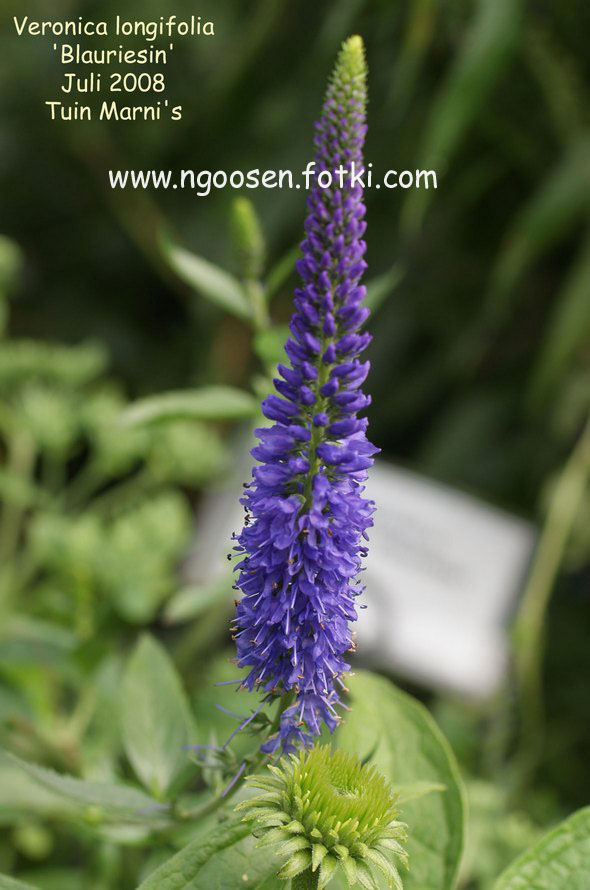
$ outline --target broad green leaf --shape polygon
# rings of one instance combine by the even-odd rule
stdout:
[[[15,769],[14,762],[7,753],[0,751],[0,827],[11,826],[22,821],[25,817],[69,819],[78,814],[77,806],[62,795],[50,790],[22,769]]]
[[[38,890],[30,884],[26,883],[3,874],[0,874],[0,890]]]
[[[123,742],[126,753],[138,777],[155,794],[160,795],[165,792],[179,769],[186,763],[187,757],[185,747],[188,743],[191,723],[189,708],[177,673],[168,655],[158,642],[148,635],[144,635],[131,656],[123,678],[120,706]]]
[[[436,792],[442,792],[446,791],[446,786],[441,783],[422,781],[402,783],[396,785],[394,789],[397,796],[397,801],[400,806],[411,800],[415,800],[426,795]]]
[[[124,785],[84,781],[23,760],[11,754],[6,754],[8,758],[41,786],[85,808],[87,818],[96,823],[106,820],[144,824],[148,822],[152,823],[161,823],[166,821],[166,806],[136,788]]]
[[[162,247],[165,259],[170,267],[178,277],[203,296],[232,314],[246,320],[251,320],[251,310],[249,302],[239,281],[230,274],[205,259],[162,239]]]
[[[359,672],[350,678],[351,712],[336,735],[336,745],[371,761],[395,788],[412,786],[444,785],[446,789],[406,800],[401,807],[401,819],[408,824],[409,838],[407,844],[410,860],[410,871],[403,874],[404,890],[450,890],[454,887],[463,847],[464,819],[464,802],[461,782],[452,751],[428,712],[419,702],[399,690],[387,679],[365,672]]]
[[[494,890],[587,890],[590,885],[590,806],[575,813],[538,841],[516,860],[500,877],[494,885]]]
[[[256,413],[258,406],[256,400],[246,391],[224,386],[210,386],[192,390],[173,391],[141,399],[131,404],[119,417],[119,423],[123,426],[138,426],[143,424],[156,423],[180,418],[212,421],[223,420],[238,420],[251,417]]]
[[[267,851],[259,851],[254,848],[254,841],[250,834],[250,827],[233,815],[227,822],[222,823],[205,837],[199,836],[149,876],[136,890],[196,890],[201,887],[210,890],[234,890],[238,887],[248,890],[270,890],[264,883],[278,868]]]
[[[277,873],[284,860],[280,859],[273,850],[256,848],[257,840],[249,834],[236,844],[221,851],[204,863],[198,874],[198,881],[191,885],[190,890],[195,890],[202,887],[208,890],[268,890],[285,890],[285,882],[278,880]]]
[[[145,879],[137,890],[216,890],[234,890],[239,887],[245,890],[285,890],[285,883],[276,877],[282,862],[266,849],[260,850],[256,848],[256,841],[251,834],[251,828],[233,814],[204,835],[200,833],[187,845]]]

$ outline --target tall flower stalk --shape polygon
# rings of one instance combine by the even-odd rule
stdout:
[[[369,313],[362,303],[367,290],[359,283],[365,267],[363,187],[351,183],[350,171],[362,169],[362,151],[365,133],[366,69],[362,39],[355,35],[342,44],[315,133],[315,183],[309,197],[302,257],[296,265],[303,283],[295,293],[295,309],[285,350],[290,363],[279,365],[274,394],[263,401],[262,412],[274,424],[256,431],[259,443],[251,452],[258,461],[242,501],[248,515],[235,549],[242,554],[237,585],[243,595],[238,604],[235,625],[238,665],[249,670],[242,685],[263,690],[268,701],[281,695],[284,705],[277,730],[263,747],[268,752],[310,744],[325,723],[332,732],[339,722],[340,689],[345,688],[342,675],[350,669],[344,655],[354,647],[350,625],[357,617],[355,600],[362,591],[357,578],[366,549],[363,543],[372,520],[373,504],[363,496],[363,486],[376,449],[366,439],[367,420],[357,416],[371,401],[360,389],[370,366],[358,358],[370,341],[370,334],[359,331]],[[329,177],[319,177],[324,170],[332,174],[332,185],[321,187]]]

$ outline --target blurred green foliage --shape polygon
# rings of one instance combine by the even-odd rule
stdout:
[[[545,713],[515,714],[512,688],[481,710],[441,698],[431,702],[470,779],[473,818],[462,886],[488,890],[501,869],[545,827],[588,799],[589,713],[587,696],[590,538],[589,434],[590,382],[590,58],[587,47],[590,7],[581,1],[527,4],[518,0],[349,0],[329,5],[269,0],[220,4],[204,0],[198,14],[215,19],[217,35],[213,40],[178,40],[167,73],[168,93],[185,108],[179,124],[59,125],[49,121],[42,102],[60,77],[49,42],[7,35],[0,81],[0,233],[0,396],[0,742],[17,755],[90,781],[126,782],[139,755],[114,725],[125,654],[145,625],[163,634],[184,677],[202,739],[226,737],[235,724],[213,706],[232,699],[209,685],[224,676],[206,661],[226,640],[225,581],[186,586],[178,571],[190,537],[191,507],[200,490],[229,466],[228,422],[252,416],[254,400],[268,385],[268,370],[281,357],[305,199],[299,191],[248,193],[257,208],[225,189],[200,199],[189,191],[110,191],[107,169],[303,169],[311,153],[311,123],[320,102],[323,79],[339,41],[355,30],[364,35],[371,74],[367,156],[376,170],[435,168],[438,190],[368,192],[369,301],[374,308],[370,424],[374,442],[399,461],[538,520],[545,532],[527,591],[525,638],[534,658],[521,658],[520,692],[545,697]],[[145,857],[145,830],[98,825],[92,807],[78,833],[68,824],[69,803],[2,763],[0,871],[16,870],[44,890],[88,888],[131,888],[161,862],[162,850]],[[112,0],[40,0],[25,11],[42,18],[138,16],[137,5]],[[142,3],[142,18],[193,13],[189,0]],[[519,750],[520,720],[537,734],[533,749]],[[8,0],[3,5],[8,33],[23,4]],[[213,762],[203,779],[218,791],[219,771]],[[543,640],[546,646],[545,681],[538,689]]]

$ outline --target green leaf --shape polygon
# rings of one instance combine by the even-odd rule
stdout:
[[[165,806],[143,792],[130,786],[86,781],[67,775],[61,774],[41,766],[23,760],[11,754],[5,754],[8,758],[41,786],[85,808],[87,817],[90,821],[97,823],[106,820],[144,824],[150,822],[162,823],[166,821]]]
[[[166,421],[173,419],[190,419],[214,421],[221,420],[239,420],[254,416],[258,408],[256,400],[246,391],[224,386],[210,386],[194,390],[173,391],[145,398],[132,403],[119,417],[119,424],[123,426],[135,426]]]
[[[559,890],[588,890],[590,870],[590,806],[576,812],[537,842],[524,853],[503,873],[495,884],[493,890]]]
[[[428,794],[435,792],[442,792],[446,791],[446,786],[441,783],[421,781],[397,784],[394,789],[397,796],[397,801],[400,806],[411,800],[415,800]]]
[[[199,836],[153,872],[136,890],[195,890],[200,887],[209,890],[235,890],[239,887],[243,890],[273,890],[284,887],[284,882],[277,882],[276,876],[280,863],[266,850],[258,850],[246,824],[232,815],[227,821],[221,824],[204,837]]]
[[[403,277],[403,271],[399,263],[395,263],[389,270],[367,282],[367,294],[364,303],[374,314],[378,310],[381,305],[391,294],[396,289]]]
[[[586,133],[574,142],[518,213],[505,238],[504,244],[491,272],[489,289],[483,308],[493,322],[503,321],[510,307],[510,298],[519,280],[535,259],[572,230],[582,216],[587,214],[590,207],[590,134]]]
[[[228,599],[228,593],[231,589],[232,580],[225,576],[207,585],[194,584],[186,586],[180,590],[168,601],[163,613],[163,619],[168,624],[177,624],[197,617],[214,605]]]
[[[453,156],[474,119],[485,113],[488,107],[486,100],[516,45],[522,19],[522,0],[479,0],[475,14],[449,72],[432,104],[432,109],[426,128],[421,153],[421,169],[435,169],[440,180],[445,174]],[[435,190],[413,189],[403,211],[406,223],[413,227],[420,223],[426,207],[435,194]]]
[[[336,745],[362,757],[372,752],[370,760],[396,789],[411,786],[422,788],[445,785],[445,792],[423,795],[406,800],[401,807],[401,819],[408,824],[409,837],[407,845],[410,861],[410,871],[403,875],[404,890],[450,890],[454,887],[463,847],[464,821],[464,802],[461,781],[452,751],[428,712],[419,702],[399,690],[386,679],[366,672],[357,672],[349,680],[352,710],[336,736]]]
[[[252,890],[285,890],[285,882],[281,880],[274,874],[269,877],[254,885],[253,884]]]
[[[232,275],[201,257],[171,243],[163,238],[161,244],[164,256],[168,264],[178,277],[201,295],[230,313],[245,320],[251,321],[251,308],[243,288],[238,280]]]
[[[58,867],[48,867],[36,868],[25,874],[30,877],[35,881],[35,885],[34,890],[39,886],[39,890],[88,890],[89,879],[87,866],[82,865],[81,869]]]
[[[297,260],[301,255],[301,251],[300,246],[296,245],[287,251],[271,269],[267,277],[265,285],[265,292],[267,300],[271,300],[283,286],[295,270],[295,264]]]
[[[123,678],[120,705],[123,742],[126,753],[138,777],[155,794],[163,794],[187,759],[185,747],[189,741],[191,719],[188,705],[177,673],[168,655],[158,642],[148,635],[143,635],[131,656]]]
[[[0,386],[8,387],[27,379],[44,380],[73,388],[83,386],[95,379],[106,369],[108,358],[104,347],[97,343],[90,342],[74,346],[56,345],[34,340],[14,340],[3,343],[0,353]]]
[[[559,293],[546,325],[546,334],[534,369],[530,388],[532,400],[536,403],[544,396],[559,386],[568,367],[573,361],[578,351],[583,349],[590,340],[590,310],[589,305],[590,283],[590,238],[586,237]]]
[[[424,157],[429,165],[445,167],[471,121],[486,109],[484,99],[492,87],[507,57],[516,45],[521,23],[521,0],[479,0],[473,20],[464,38],[460,52],[455,55],[453,65],[448,77],[443,83],[439,94],[435,100],[425,139]]]
[[[12,826],[32,816],[45,819],[49,818],[70,819],[79,814],[76,806],[63,796],[52,791],[21,769],[15,769],[14,761],[7,753],[0,750],[0,827]]]
[[[290,333],[287,325],[280,325],[260,331],[255,337],[253,341],[253,347],[256,354],[261,361],[266,365],[273,366],[285,359],[285,351],[284,347]]]
[[[0,662],[5,665],[9,663],[29,665],[34,664],[52,664],[62,662],[76,647],[76,637],[68,630],[58,625],[25,615],[14,614],[4,619],[0,632]]]
[[[31,885],[20,881],[3,874],[0,874],[0,890],[37,890]]]
[[[92,555],[101,587],[110,598],[114,609],[127,621],[143,624],[152,620],[158,608],[174,589],[174,574],[187,542],[190,531],[191,518],[186,498],[178,491],[168,489],[155,496],[143,500],[121,513],[107,526],[102,549],[94,550]]]

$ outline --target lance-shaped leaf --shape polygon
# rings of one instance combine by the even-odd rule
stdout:
[[[250,394],[240,389],[223,386],[210,386],[192,390],[173,391],[144,398],[132,403],[119,417],[119,423],[123,426],[138,426],[180,419],[190,419],[206,421],[239,420],[253,417],[258,409],[257,402]]]
[[[240,318],[251,321],[251,307],[244,290],[239,281],[230,274],[212,263],[172,243],[166,239],[161,239],[161,245],[164,257],[170,267],[176,275],[198,293],[223,309]]]
[[[13,763],[41,786],[60,795],[85,809],[87,817],[96,823],[107,821],[138,823],[162,823],[167,821],[167,807],[142,791],[127,785],[86,781],[25,761],[11,754],[5,754]]]

